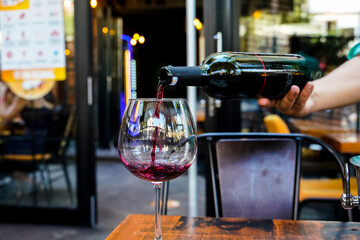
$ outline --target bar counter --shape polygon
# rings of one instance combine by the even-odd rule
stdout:
[[[242,239],[305,239],[309,240],[326,239],[360,239],[360,223],[350,222],[309,221],[277,220],[262,220],[234,218],[187,217],[181,216],[162,216],[162,236],[163,240],[178,240],[182,239],[191,240],[219,240]],[[128,215],[114,230],[105,240],[123,240],[121,239],[134,240],[154,239],[154,215]]]

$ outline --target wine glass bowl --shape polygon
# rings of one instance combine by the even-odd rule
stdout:
[[[124,114],[119,134],[118,149],[121,160],[129,171],[143,180],[159,182],[167,181],[175,178],[182,174],[192,163],[196,154],[197,149],[196,134],[192,118],[185,99],[131,99]]]
[[[196,131],[191,113],[185,99],[176,99],[164,98],[162,99],[150,98],[144,99],[130,99],[125,110],[119,132],[118,147],[118,152],[121,160],[130,172],[141,179],[153,182],[156,196],[155,203],[155,224],[156,228],[155,235],[155,239],[161,239],[161,235],[159,215],[159,193],[160,183],[166,181],[176,178],[186,171],[194,161],[197,151],[197,144]]]

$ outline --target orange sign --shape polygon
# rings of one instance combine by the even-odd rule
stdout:
[[[0,11],[3,10],[19,10],[28,9],[29,7],[29,0],[0,0]]]
[[[3,79],[7,82],[18,82],[27,81],[40,80],[38,79],[45,80],[64,80],[66,77],[66,69],[64,68],[40,68],[38,69],[28,69],[10,70],[6,70],[2,71],[1,75]]]

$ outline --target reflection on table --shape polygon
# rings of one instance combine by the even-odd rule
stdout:
[[[322,138],[325,134],[330,133],[342,133],[349,132],[349,129],[345,127],[341,126],[341,122],[336,120],[332,120],[320,118],[316,118],[311,120],[305,119],[290,119],[289,121],[291,129],[295,132],[296,132],[312,136],[319,138]]]
[[[359,239],[360,223],[348,222],[305,221],[281,220],[261,220],[233,218],[221,218],[199,217],[194,218],[177,216],[162,216],[163,239],[167,240],[184,239],[200,240],[211,239]],[[127,240],[153,239],[154,231],[154,215],[129,215],[121,224],[117,226],[111,234],[105,240],[110,240],[129,239]]]
[[[328,133],[323,136],[323,140],[333,147],[334,149],[343,154],[356,154],[360,153],[360,135],[354,132],[349,132],[347,133]]]

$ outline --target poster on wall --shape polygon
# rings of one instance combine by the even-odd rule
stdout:
[[[1,78],[16,95],[28,99],[35,99],[46,95],[53,87],[56,81],[66,80],[65,38],[64,31],[64,21],[62,0],[0,0],[0,15],[1,49]]]

